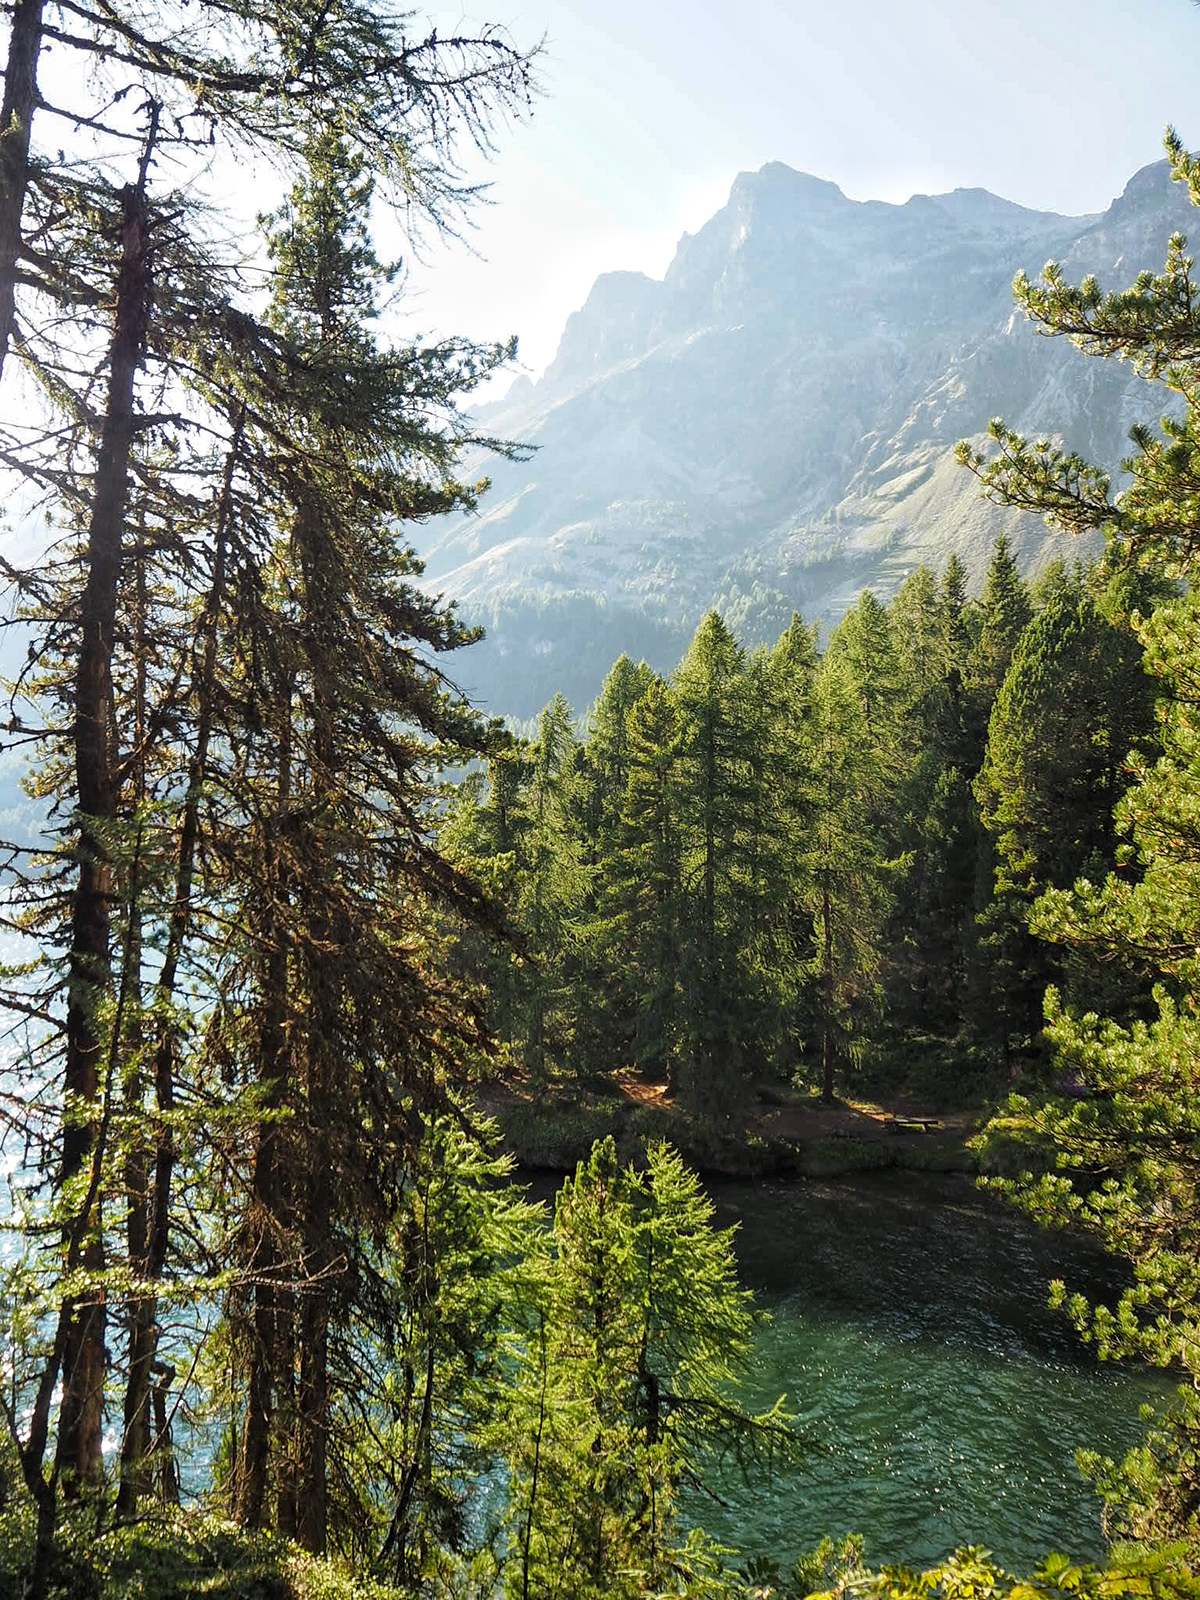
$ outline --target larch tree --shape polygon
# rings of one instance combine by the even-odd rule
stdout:
[[[811,968],[818,992],[816,1007],[822,1098],[832,1104],[839,1073],[854,1062],[874,1009],[878,939],[887,902],[887,871],[877,830],[870,819],[886,782],[876,752],[867,735],[862,690],[845,655],[827,651],[815,680],[812,731],[812,811],[805,855],[802,891],[815,929]]]
[[[713,1228],[713,1207],[676,1152],[664,1143],[647,1147],[645,1174],[619,1166],[612,1138],[598,1143],[559,1192],[542,1272],[540,1315],[528,1338],[518,1372],[508,1451],[513,1487],[505,1592],[522,1600],[563,1592],[591,1600],[658,1592],[703,1595],[719,1567],[704,1538],[683,1533],[678,1501],[680,1487],[696,1482],[709,1455],[729,1452],[749,1464],[794,1451],[795,1441],[781,1403],[756,1416],[739,1409],[734,1388],[748,1362],[755,1319],[750,1293],[739,1287],[730,1234]]]
[[[684,923],[679,795],[681,740],[678,711],[664,682],[655,679],[629,712],[626,744],[628,772],[617,845],[603,873],[600,908],[620,977],[621,1009],[629,1020],[632,1063],[652,1077],[665,1079],[671,1095],[678,1089],[681,1046],[680,990]]]
[[[212,875],[211,767],[258,727],[266,635],[297,637],[293,619],[261,601],[275,532],[259,537],[285,499],[268,435],[285,410],[278,387],[302,390],[287,334],[257,319],[241,284],[205,245],[207,226],[188,199],[155,191],[160,150],[204,160],[210,142],[266,153],[294,172],[313,131],[337,124],[389,197],[407,202],[413,223],[451,224],[473,193],[456,168],[458,138],[487,148],[496,119],[527,103],[531,58],[497,35],[414,38],[373,7],[195,7],[178,19],[32,4],[14,10],[5,83],[0,258],[0,351],[20,350],[4,381],[35,384],[46,425],[3,440],[3,459],[76,533],[63,559],[8,571],[50,687],[37,715],[13,719],[19,739],[42,738],[47,759],[41,787],[63,821],[51,901],[38,874],[27,874],[31,912],[22,930],[64,945],[68,981],[39,989],[39,1013],[62,1040],[63,1116],[18,1119],[17,1134],[40,1141],[39,1170],[53,1177],[63,1245],[41,1274],[57,1331],[35,1341],[39,1371],[20,1365],[31,1404],[10,1419],[40,1522],[34,1593],[44,1585],[59,1485],[97,1483],[109,1353],[108,1281],[120,1286],[129,1326],[120,1495],[122,1514],[134,1513],[147,1456],[166,1453],[162,1429],[149,1441],[152,1378],[159,1355],[158,1286],[169,1274],[181,1299],[192,1267],[172,1260],[179,1173],[207,1135],[178,1099],[187,973],[205,987],[217,979],[199,936],[204,906],[230,905],[229,856]],[[445,418],[432,478],[408,477],[401,510],[372,482],[376,517],[424,515],[470,499],[447,470],[466,433],[450,396],[504,356],[462,345],[390,361],[391,406],[373,414],[374,446],[403,458],[425,407]],[[34,111],[95,131],[108,154],[123,150],[130,181],[115,187],[102,168],[42,154],[31,134]],[[50,107],[38,85],[39,53],[50,44],[94,73],[102,118],[84,94],[69,112]],[[385,620],[395,639],[427,634],[435,650],[467,638],[401,584]],[[235,611],[249,651],[216,694],[217,660]],[[442,684],[413,695],[420,672],[404,653],[405,712],[432,719]],[[377,719],[412,774],[423,770],[420,742],[398,738],[387,711]],[[455,893],[455,879],[426,854],[430,891]],[[247,486],[264,468],[273,488],[250,514]],[[9,985],[14,1009],[29,1005],[29,974]],[[29,1072],[38,1095],[50,1060],[43,1050]],[[427,822],[413,809],[405,851]],[[266,651],[277,679],[288,648]],[[320,385],[307,371],[309,401]]]
[[[692,930],[683,966],[683,1018],[688,1056],[680,1087],[691,1104],[730,1109],[740,1100],[747,1067],[741,1023],[742,979],[735,957],[751,886],[745,870],[752,846],[750,820],[757,801],[756,749],[749,731],[745,654],[719,616],[711,611],[700,625],[671,683],[681,732],[679,819],[683,883]]]

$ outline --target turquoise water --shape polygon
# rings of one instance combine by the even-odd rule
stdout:
[[[1056,1275],[1092,1294],[1115,1287],[1108,1264],[1077,1242],[1042,1234],[965,1179],[889,1173],[848,1180],[725,1186],[714,1192],[722,1225],[739,1222],[738,1250],[743,1278],[773,1316],[758,1340],[756,1368],[746,1400],[763,1406],[784,1390],[808,1445],[802,1463],[750,1488],[728,1472],[709,1479],[725,1505],[693,1493],[684,1507],[694,1520],[742,1551],[789,1558],[816,1544],[823,1534],[866,1533],[869,1561],[927,1564],[966,1542],[988,1546],[1010,1570],[1027,1570],[1053,1548],[1096,1560],[1105,1552],[1098,1503],[1075,1467],[1074,1452],[1082,1446],[1120,1455],[1140,1437],[1139,1406],[1163,1401],[1171,1386],[1162,1376],[1099,1365],[1046,1303],[1047,1283]]]

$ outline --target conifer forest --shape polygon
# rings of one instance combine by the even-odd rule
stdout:
[[[0,1600],[729,1599],[1200,1596],[1200,597],[1200,289],[1184,235],[1161,238],[1157,265],[1114,287],[1054,266],[1014,282],[1017,316],[1157,391],[1162,426],[1135,425],[1127,461],[1093,461],[998,421],[955,453],[980,495],[1076,539],[1032,573],[1003,533],[973,576],[959,555],[913,566],[888,594],[866,586],[829,626],[795,614],[773,643],[714,605],[671,671],[617,654],[590,707],[556,694],[532,723],[482,713],[456,686],[480,629],[422,578],[418,531],[487,503],[476,461],[528,459],[526,441],[492,436],[474,398],[514,360],[515,344],[393,337],[409,253],[458,237],[481,201],[476,165],[502,152],[552,86],[542,45],[491,25],[444,31],[370,0],[12,0],[0,124],[0,473],[4,478],[1,759],[0,898]],[[1072,1434],[1095,1531],[1047,1544],[1030,1506],[1021,1570],[956,1525],[935,1552],[882,1545],[869,1497],[845,1526],[816,1526],[802,1489],[866,1450],[843,1421],[833,1451],[761,1354],[770,1308],[748,1282],[730,1179],[762,1181],[758,1212],[831,1196],[832,1214],[895,1204],[932,1171],[945,1175],[949,1227],[1019,1230],[1057,1263],[1036,1286],[1081,1385],[1126,1369],[1157,1385],[1142,1417],[1130,1400],[1121,1450]],[[1200,161],[1168,130],[1171,178],[1200,208]],[[778,1537],[739,1523],[734,1483],[771,1506]],[[238,169],[255,173],[257,223],[222,193]],[[1105,1270],[1080,1278],[1070,1251],[1086,1247]],[[1029,1401],[1053,1434],[1054,1400]]]

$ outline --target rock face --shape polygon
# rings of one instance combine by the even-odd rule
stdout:
[[[494,482],[479,515],[425,529],[428,581],[489,627],[490,639],[461,658],[460,678],[495,711],[527,717],[558,687],[585,706],[620,648],[669,669],[702,613],[715,602],[746,640],[773,639],[795,608],[833,622],[865,585],[886,596],[921,559],[940,566],[955,549],[978,576],[997,532],[1007,530],[1030,571],[1064,547],[1039,521],[990,507],[949,455],[956,439],[980,435],[993,414],[1030,436],[1057,435],[1091,458],[1115,467],[1131,423],[1162,412],[1166,394],[1036,333],[1013,308],[1010,283],[1018,267],[1034,274],[1053,256],[1074,280],[1092,270],[1111,288],[1162,262],[1170,232],[1190,227],[1194,212],[1163,161],[1140,171],[1102,216],[1066,217],[1028,210],[977,188],[913,198],[904,205],[849,201],[836,185],[774,163],[735,179],[727,204],[694,236],[685,235],[662,282],[631,272],[603,274],[565,327],[555,361],[536,385],[524,380],[481,417],[487,432],[537,446],[529,463],[472,462]]]

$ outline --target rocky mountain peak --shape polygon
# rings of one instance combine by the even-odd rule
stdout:
[[[768,162],[756,171],[739,173],[732,184],[728,204],[729,208],[742,209],[765,206],[776,208],[792,217],[799,213],[831,213],[852,205],[836,183],[790,167],[780,162]]]
[[[726,204],[694,235],[685,235],[662,281],[627,272],[603,274],[565,328],[555,361],[538,385],[518,385],[487,417],[488,432],[539,446],[528,463],[479,461],[495,485],[477,517],[431,526],[424,551],[430,581],[490,624],[492,639],[469,656],[493,709],[527,716],[560,687],[583,706],[620,650],[670,655],[714,602],[750,641],[775,637],[795,610],[831,623],[866,585],[890,593],[919,560],[940,567],[954,550],[980,573],[995,533],[1006,530],[1031,570],[1063,546],[1039,521],[981,502],[974,479],[953,465],[954,440],[982,434],[994,414],[1030,435],[1055,434],[1107,466],[1120,460],[1130,422],[1162,413],[1164,396],[1059,340],[1040,339],[1012,309],[1011,281],[1018,268],[1035,275],[1050,256],[1075,280],[1092,271],[1112,287],[1162,263],[1168,237],[1196,216],[1162,161],[1140,170],[1102,216],[1065,217],[1028,208],[975,187],[913,197],[903,205],[851,200],[834,184],[775,162],[736,178]],[[526,615],[536,596],[536,650],[512,618]]]
[[[1127,182],[1121,194],[1111,204],[1104,218],[1109,222],[1117,222],[1136,213],[1160,207],[1165,203],[1169,204],[1172,191],[1180,195],[1187,195],[1184,186],[1173,184],[1169,164],[1165,159],[1143,166]]]

